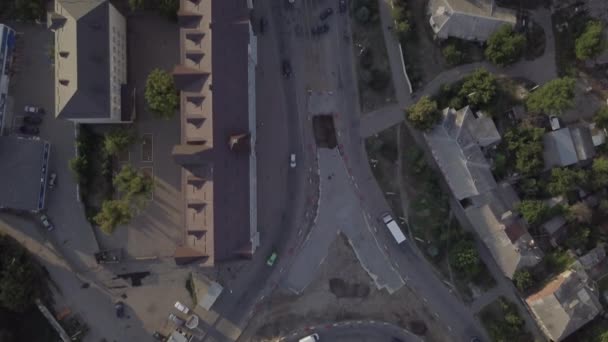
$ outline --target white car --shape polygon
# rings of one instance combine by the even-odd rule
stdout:
[[[296,166],[296,158],[295,154],[292,153],[290,156],[290,166],[291,168],[295,168]]]
[[[44,114],[45,112],[43,108],[38,107],[30,105],[26,105],[24,108],[25,113],[32,114]]]
[[[176,301],[175,305],[174,305],[177,310],[185,314],[188,314],[190,311],[190,309],[186,306],[180,302],[178,301]]]

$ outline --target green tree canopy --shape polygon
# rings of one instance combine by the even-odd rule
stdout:
[[[462,63],[464,59],[464,55],[458,48],[455,43],[451,43],[446,46],[442,49],[442,52],[443,56],[448,64],[453,65],[457,65]]]
[[[432,128],[436,125],[440,118],[440,113],[438,110],[436,102],[432,100],[427,96],[423,96],[416,104],[412,106],[406,111],[407,119],[412,125],[418,129],[423,130],[428,130]]]
[[[145,0],[128,0],[128,4],[131,11],[134,11],[139,9],[143,9],[145,4]]]
[[[575,95],[574,91],[575,85],[575,79],[569,77],[565,77],[552,80],[540,87],[529,95],[526,101],[526,105],[529,111],[533,112],[549,114],[560,114],[565,110],[572,108],[574,104],[573,100]]]
[[[16,16],[19,19],[31,21],[41,19],[45,11],[44,5],[43,7],[44,2],[37,0],[14,0]]]
[[[406,7],[404,3],[396,3],[392,11],[393,18],[395,22],[394,27],[393,25],[393,30],[397,37],[401,41],[406,40],[411,31],[411,26],[409,20],[410,14]]]
[[[542,138],[544,133],[543,129],[534,127],[520,126],[508,131],[504,136],[504,141],[512,159],[514,158],[515,162],[515,169],[524,175],[532,175],[538,173],[543,169],[544,165],[542,154],[543,152],[543,147]]]
[[[591,209],[585,202],[578,202],[568,207],[566,214],[568,221],[582,223],[590,223],[592,219],[593,213]]]
[[[144,96],[150,110],[157,114],[159,117],[167,119],[172,118],[175,114],[179,106],[179,97],[174,82],[173,77],[165,71],[160,69],[154,69],[148,76],[146,83]]]
[[[94,222],[99,225],[102,231],[107,234],[112,234],[118,225],[128,224],[132,217],[132,212],[128,201],[124,199],[120,200],[113,200],[103,201],[101,209],[94,218]]]
[[[104,152],[108,155],[116,155],[124,150],[135,141],[136,138],[134,132],[130,130],[125,128],[118,128],[120,129],[115,129],[105,134],[104,139]]]
[[[153,180],[142,172],[138,171],[130,165],[123,166],[119,173],[114,178],[113,182],[118,191],[123,194],[126,200],[146,198],[150,196],[153,189]]]
[[[485,56],[492,62],[500,66],[504,66],[516,62],[521,57],[526,41],[525,37],[521,34],[514,32],[510,25],[503,25],[496,30],[488,39],[486,42]]]
[[[472,241],[468,240],[461,240],[454,246],[451,252],[451,265],[460,272],[464,274],[469,278],[476,276],[480,271],[480,261],[478,253]]]
[[[0,306],[15,312],[23,312],[31,308],[37,298],[44,299],[46,295],[46,277],[40,267],[35,261],[26,249],[10,236],[0,234]]]
[[[495,95],[497,91],[497,84],[496,77],[485,69],[479,68],[469,75],[465,77],[461,88],[459,92],[459,96],[466,99],[471,105],[484,105],[489,103]]]
[[[603,24],[599,21],[589,21],[586,26],[582,34],[576,39],[575,44],[575,53],[576,57],[580,60],[584,60],[596,57],[604,48],[604,43],[602,38]]]
[[[591,169],[591,181],[592,185],[595,190],[599,190],[601,188],[608,186],[608,158],[604,156],[599,156],[594,159]]]
[[[519,211],[523,217],[531,226],[535,226],[540,224],[546,219],[549,214],[550,210],[548,206],[544,202],[540,200],[524,200],[519,203],[517,207]]]
[[[526,269],[520,269],[515,272],[513,276],[513,281],[515,285],[520,291],[524,292],[530,288],[533,284],[534,282],[531,273]]]
[[[177,18],[177,13],[179,9],[179,0],[159,0],[158,5],[159,12],[166,17],[172,20],[176,20]]]
[[[608,106],[602,106],[595,114],[593,118],[593,122],[595,123],[598,128],[607,129],[608,129]]]
[[[551,171],[551,175],[550,180],[547,186],[550,194],[554,196],[565,195],[569,192],[575,190],[576,186],[584,184],[587,182],[587,176],[584,170],[579,169],[561,168],[553,168]]]

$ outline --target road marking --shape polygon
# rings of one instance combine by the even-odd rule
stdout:
[[[298,235],[299,237],[302,233],[302,229],[300,229],[298,233]]]
[[[452,329],[450,326],[447,326],[448,329],[451,333]]]
[[[260,298],[260,300],[263,300],[265,296],[263,294]]]
[[[280,268],[280,271],[278,272],[283,273],[284,269],[285,268]]]
[[[388,250],[388,248],[386,244],[384,246],[385,251],[386,250]]]
[[[396,262],[394,262],[397,267],[399,267],[399,264]]]
[[[439,318],[439,314],[435,312],[434,315],[435,317]]]
[[[423,301],[426,303],[429,301],[424,297],[423,296]]]

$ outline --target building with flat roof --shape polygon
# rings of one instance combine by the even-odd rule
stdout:
[[[46,188],[50,150],[50,143],[35,139],[4,136],[0,138],[0,176],[1,187],[0,196],[0,208],[4,208],[23,211],[37,212],[41,210],[45,207]]]
[[[512,27],[517,23],[516,11],[499,7],[494,4],[494,0],[429,0],[429,7],[430,17],[429,22],[437,37],[441,39],[446,39],[449,37],[453,37],[466,40],[479,41],[486,41],[494,31],[503,25],[508,25]]]
[[[180,92],[181,142],[175,146],[172,153],[175,161],[182,166],[182,188],[186,237],[184,245],[178,248],[175,253],[176,263],[186,263],[197,262],[203,266],[212,266],[217,262],[250,257],[258,245],[256,194],[255,121],[255,70],[257,62],[257,41],[249,21],[251,2],[244,0],[225,1],[221,0],[198,1],[194,0],[181,0],[178,13],[180,28],[180,64],[174,67],[173,74],[176,85]]]
[[[13,29],[0,23],[0,135],[3,133],[6,119],[6,108],[8,96],[8,87],[10,79],[10,68],[13,55],[16,33]]]
[[[135,92],[127,86],[127,65],[126,18],[107,0],[55,0],[53,12],[48,14],[48,25],[55,35],[55,113],[56,117],[80,123],[119,123],[132,121],[135,114],[133,97]]]

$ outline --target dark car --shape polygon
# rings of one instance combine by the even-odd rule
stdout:
[[[39,125],[42,121],[42,117],[38,116],[26,116],[22,119],[25,124],[34,125]]]
[[[53,189],[56,183],[57,183],[56,178],[57,180],[57,174],[54,172],[52,172],[49,177],[48,184],[49,188]]]
[[[342,13],[346,12],[347,8],[347,5],[346,0],[339,0],[339,12]]]
[[[291,66],[288,60],[283,60],[282,65],[282,71],[283,75],[285,78],[289,78],[291,74]]]
[[[328,32],[329,30],[329,26],[326,22],[325,24],[314,27],[311,30],[312,35],[315,36],[323,34]]]
[[[321,20],[325,20],[326,19],[333,14],[333,9],[331,8],[326,8],[319,16]]]
[[[121,318],[125,317],[124,316],[125,309],[124,308],[124,303],[121,301],[117,301],[114,306],[116,314],[116,317]]]
[[[264,34],[266,26],[267,26],[267,20],[264,18],[260,18],[259,23],[259,30],[260,34]]]
[[[35,135],[39,134],[39,128],[32,126],[23,125],[19,127],[19,131],[23,134]]]

